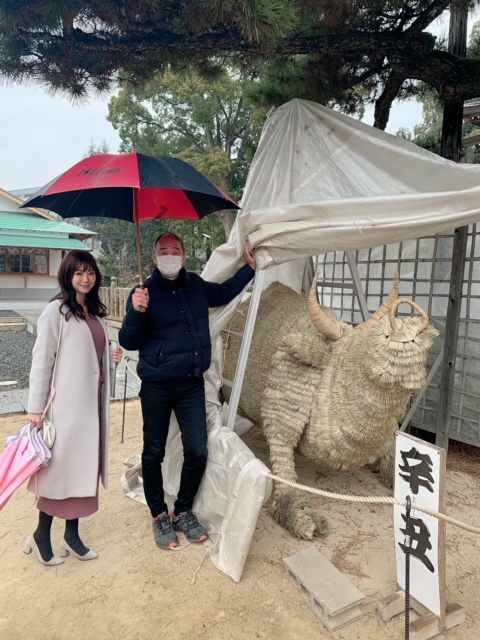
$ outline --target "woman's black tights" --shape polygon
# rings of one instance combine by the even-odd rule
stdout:
[[[44,561],[47,562],[54,556],[51,542],[51,529],[53,517],[39,510],[39,520],[37,528],[34,533],[33,536]],[[64,539],[73,551],[82,556],[88,553],[89,549],[84,545],[79,536],[79,519],[66,520]]]
[[[51,529],[53,517],[39,510],[39,520],[37,528],[33,534],[33,536],[43,559],[46,562],[50,561],[54,555],[53,552],[51,542]]]
[[[79,536],[78,527],[79,529],[79,518],[71,520],[66,520],[64,539],[74,552],[75,551],[78,555],[82,556],[88,553],[89,549],[84,545]]]

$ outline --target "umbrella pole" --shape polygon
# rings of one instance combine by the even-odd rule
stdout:
[[[133,188],[133,196],[134,218],[136,226],[136,238],[137,250],[138,272],[139,281],[138,286],[143,288],[143,273],[142,260],[141,245],[140,228],[140,224],[137,213],[137,190]]]
[[[142,264],[141,245],[140,230],[140,226],[138,220],[136,222],[136,232],[137,254],[139,281],[138,286],[143,287],[143,271]]]

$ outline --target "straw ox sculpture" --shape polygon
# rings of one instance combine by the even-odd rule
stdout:
[[[386,301],[365,323],[354,327],[337,318],[334,313],[318,304],[315,277],[308,300],[280,283],[273,283],[263,292],[238,411],[253,422],[262,425],[269,447],[273,474],[296,482],[294,455],[296,450],[320,465],[336,469],[355,469],[375,462],[383,475],[383,482],[391,487],[393,478],[392,452],[395,432],[406,411],[410,397],[424,385],[428,353],[438,333],[423,310],[413,302],[398,298],[399,281],[396,275],[393,288]],[[308,539],[326,532],[325,517],[307,505],[306,495],[280,483],[275,483],[272,511],[274,519],[296,537]],[[233,379],[240,343],[234,336],[226,336],[224,377]],[[246,316],[248,302],[241,305],[230,326],[231,332],[242,332]],[[411,304],[421,316],[396,317],[400,303]],[[230,390],[225,385],[222,392],[228,401]]]

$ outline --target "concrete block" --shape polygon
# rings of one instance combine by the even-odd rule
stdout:
[[[28,322],[27,325],[27,331],[31,334],[36,337],[37,335],[37,328],[36,324],[32,323],[33,322]]]
[[[310,548],[284,559],[289,580],[297,587],[308,605],[329,629],[334,630],[361,618],[364,614],[364,608],[365,596],[332,564],[315,548]]]
[[[0,301],[43,301],[47,302],[58,292],[58,288],[50,288],[46,289],[42,288],[35,289],[33,288],[29,289],[21,288],[6,288],[0,287]]]
[[[19,413],[24,413],[25,410],[24,407],[19,400],[16,399],[11,392],[0,392],[0,414]]]
[[[28,389],[19,389],[17,390],[12,392],[17,402],[22,406],[24,411],[27,412],[28,401],[29,391]]]

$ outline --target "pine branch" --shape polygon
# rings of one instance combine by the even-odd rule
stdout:
[[[392,103],[397,97],[402,85],[405,80],[405,77],[393,71],[389,76],[385,84],[384,90],[375,103],[374,124],[373,126],[384,131],[388,123]]]

